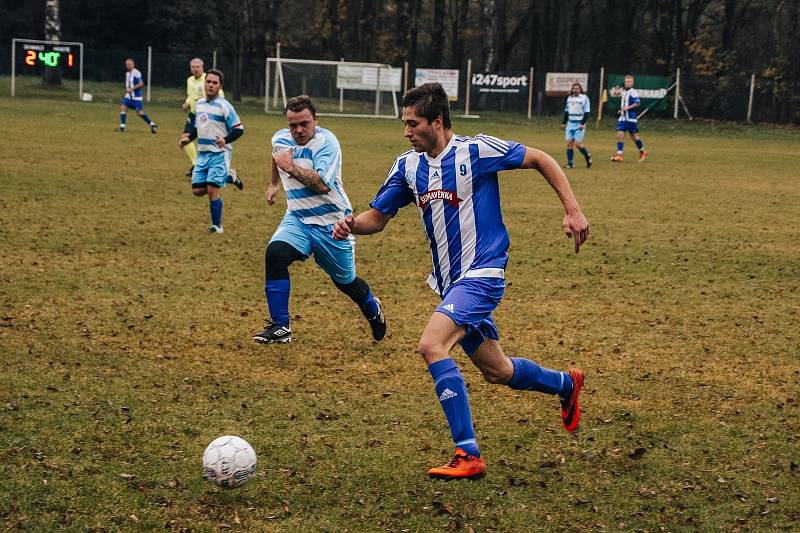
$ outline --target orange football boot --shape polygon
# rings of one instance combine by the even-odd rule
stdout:
[[[568,400],[561,399],[561,407],[562,423],[565,429],[570,432],[574,431],[577,427],[580,419],[581,411],[579,397],[584,381],[584,377],[583,373],[580,369],[575,368],[567,370],[573,383],[573,389]]]
[[[648,155],[648,152],[645,150],[639,151],[638,162],[644,162]]]
[[[428,470],[430,477],[448,480],[457,479],[474,479],[482,477],[485,473],[486,466],[483,458],[470,455],[460,448],[456,448],[453,456],[448,463],[440,467],[435,467]]]
[[[611,159],[612,162],[623,162],[623,156],[620,154],[615,154]]]

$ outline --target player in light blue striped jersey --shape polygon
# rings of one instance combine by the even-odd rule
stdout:
[[[566,168],[574,168],[574,145],[577,143],[579,150],[585,158],[587,167],[591,167],[592,163],[592,159],[590,154],[583,142],[585,133],[585,127],[590,111],[590,104],[588,96],[584,95],[582,85],[576,82],[571,86],[571,93],[566,100],[562,125],[565,130],[565,139],[567,143],[567,161]]]
[[[205,98],[197,101],[194,122],[188,133],[183,133],[179,142],[183,147],[196,138],[198,146],[198,156],[192,173],[192,192],[197,196],[208,195],[211,219],[211,224],[208,233],[223,233],[222,214],[223,202],[220,189],[228,183],[232,183],[241,190],[244,186],[230,167],[232,152],[232,143],[244,134],[244,130],[237,113],[231,104],[219,95],[223,82],[223,74],[219,70],[213,69],[207,72],[205,82]]]
[[[126,71],[125,80],[125,93],[120,105],[120,123],[116,131],[123,133],[126,131],[127,108],[135,110],[137,114],[150,127],[151,133],[155,134],[157,131],[157,125],[143,110],[143,102],[142,89],[144,85],[141,72],[135,68],[135,64],[133,58],[129,58],[125,60]]]
[[[352,207],[343,187],[342,176],[342,154],[338,139],[331,131],[318,126],[316,110],[310,97],[303,95],[290,99],[285,110],[288,127],[277,131],[272,138],[272,172],[266,195],[267,204],[273,205],[281,182],[286,193],[287,210],[265,251],[265,294],[271,318],[265,330],[253,336],[254,341],[264,344],[291,342],[288,308],[290,289],[289,265],[298,260],[304,260],[313,255],[317,263],[331,278],[335,286],[355,302],[369,323],[374,340],[380,340],[385,336],[386,324],[379,300],[372,293],[366,281],[356,276],[354,246],[354,238],[335,240],[332,234],[333,224],[352,213]]]

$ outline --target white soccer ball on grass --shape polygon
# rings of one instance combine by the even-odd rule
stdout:
[[[257,461],[255,451],[247,441],[237,436],[222,436],[211,442],[206,449],[203,455],[203,476],[208,480],[220,486],[232,488],[240,486],[248,481],[256,473]]]

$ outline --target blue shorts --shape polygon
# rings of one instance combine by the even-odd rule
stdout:
[[[451,318],[456,324],[466,326],[466,333],[460,344],[467,355],[471,356],[478,347],[487,339],[499,340],[499,334],[493,319],[492,313],[502,299],[505,287],[505,279],[497,278],[463,278],[446,289],[443,298],[436,311],[444,314]]]
[[[335,240],[332,235],[333,225],[304,224],[295,214],[286,213],[283,219],[271,238],[270,243],[276,241],[286,242],[303,254],[305,261],[312,253],[316,262],[335,282],[342,284],[350,283],[356,278],[355,259],[355,237],[341,241]]]
[[[197,157],[192,176],[192,188],[207,185],[213,186],[219,188],[225,187],[230,167],[230,150],[224,150],[221,152],[199,151]]]
[[[617,124],[616,131],[628,132],[632,134],[638,133],[638,126],[637,122],[633,122],[620,120]]]
[[[582,125],[578,122],[568,122],[565,129],[565,140],[569,141],[573,140],[577,142],[582,142],[584,138],[585,132],[585,128],[579,127]]]
[[[127,107],[136,110],[142,110],[143,106],[143,102],[140,100],[135,100],[128,98],[122,98],[124,99],[120,102]]]

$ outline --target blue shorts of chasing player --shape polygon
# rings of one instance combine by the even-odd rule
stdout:
[[[567,122],[565,130],[565,140],[570,141],[582,142],[584,138],[585,134],[585,128],[582,128],[580,122]]]
[[[207,185],[213,186],[219,188],[225,187],[230,167],[230,150],[224,150],[221,152],[199,151],[197,157],[192,176],[192,187],[199,187]]]
[[[446,289],[443,298],[436,311],[444,314],[451,318],[456,324],[466,326],[466,333],[460,344],[467,355],[471,356],[486,339],[499,340],[499,334],[493,319],[492,312],[499,304],[504,293],[505,285],[505,280],[500,278],[463,278]]]
[[[638,126],[637,122],[623,121],[622,120],[617,122],[616,131],[628,132],[632,134],[638,133]]]
[[[339,241],[332,237],[333,225],[304,224],[295,214],[286,213],[283,219],[271,238],[270,243],[276,241],[286,242],[303,254],[305,261],[312,253],[316,262],[335,282],[342,284],[350,283],[356,278],[355,259],[355,242],[353,237],[347,240]]]
[[[125,98],[120,102],[128,108],[136,110],[142,110],[143,106],[143,102],[140,100],[135,100],[128,98]]]

